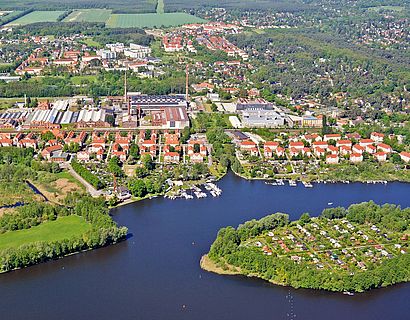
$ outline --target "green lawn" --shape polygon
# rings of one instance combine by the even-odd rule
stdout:
[[[165,13],[163,14],[149,13],[147,14],[112,14],[107,22],[107,27],[130,28],[136,27],[143,28],[149,28],[165,26],[165,27],[176,26],[191,23],[201,23],[206,21],[195,16],[184,13]]]
[[[75,215],[71,215],[66,217],[61,217],[54,221],[45,222],[35,227],[28,229],[7,232],[0,235],[0,251],[8,248],[22,246],[20,245],[41,241],[56,241],[70,238],[84,234],[87,231],[91,229],[91,225],[84,220],[83,218]]]
[[[81,42],[85,44],[90,47],[94,47],[99,48],[103,47],[100,43],[96,41],[91,38],[85,38],[87,39],[83,39]]]
[[[92,83],[97,81],[97,76],[93,75],[84,75],[82,76],[74,76],[70,78],[70,81],[75,85],[80,85],[84,83]]]
[[[58,17],[64,13],[64,11],[34,11],[30,13],[13,21],[6,25],[25,25],[33,23],[42,22],[56,22]]]
[[[111,10],[103,9],[82,9],[80,10],[76,10],[74,11],[62,21],[66,22],[105,22],[109,19],[111,12]]]

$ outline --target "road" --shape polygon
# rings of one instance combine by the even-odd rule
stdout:
[[[69,163],[65,163],[63,167],[64,167],[79,181],[84,185],[88,193],[93,197],[98,197],[102,195],[104,195],[104,193],[102,190],[98,190],[96,189],[89,183],[79,175],[77,174]]]

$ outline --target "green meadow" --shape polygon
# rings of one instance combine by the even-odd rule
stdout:
[[[71,216],[61,217],[54,221],[48,221],[32,228],[14,231],[10,231],[0,235],[0,251],[9,248],[15,248],[25,244],[42,241],[50,242],[53,241],[57,241],[65,239],[71,239],[74,237],[79,236],[91,229],[91,225],[85,221],[82,217],[75,215],[69,215]]]

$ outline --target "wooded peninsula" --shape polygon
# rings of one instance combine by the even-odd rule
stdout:
[[[346,209],[342,207],[326,208],[318,218],[311,218],[308,213],[303,213],[299,220],[290,222],[287,214],[277,213],[265,217],[259,220],[252,220],[240,225],[236,228],[226,227],[220,230],[208,254],[201,258],[201,267],[205,270],[221,274],[236,274],[260,278],[275,284],[300,288],[321,289],[342,292],[359,292],[409,281],[410,277],[410,259],[408,253],[408,244],[410,208],[402,209],[398,206],[387,204],[380,206],[371,201],[352,205]]]

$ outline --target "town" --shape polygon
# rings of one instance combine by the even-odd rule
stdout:
[[[407,317],[410,273],[409,247],[410,119],[410,18],[408,1],[246,0],[225,1],[209,0],[98,0],[54,1],[0,0],[0,274],[0,286],[2,319],[84,318],[165,319],[296,319],[296,312],[302,319],[403,319]],[[208,272],[242,277],[228,279]],[[351,296],[374,289],[358,298]],[[381,288],[402,283],[386,291]]]

